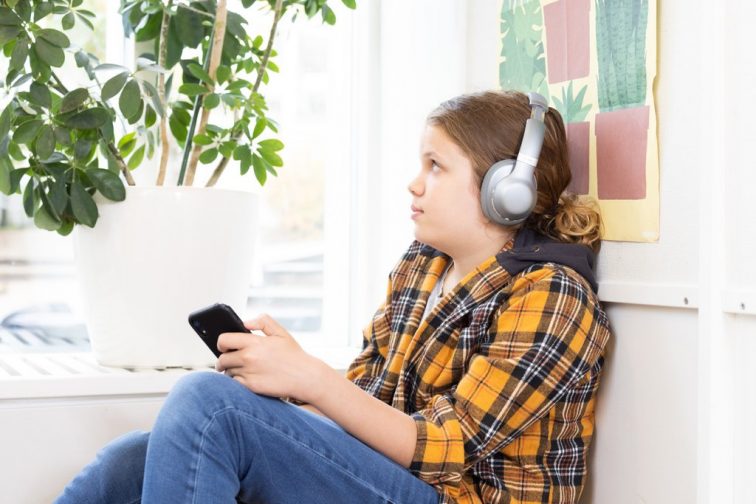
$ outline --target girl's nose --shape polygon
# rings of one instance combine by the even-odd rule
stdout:
[[[415,178],[411,180],[408,186],[408,189],[411,194],[415,196],[419,196],[422,195],[424,188],[422,178],[422,174],[418,174]]]

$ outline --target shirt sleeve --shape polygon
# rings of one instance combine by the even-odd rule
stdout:
[[[467,468],[512,442],[536,420],[543,417],[590,369],[599,358],[605,341],[595,341],[606,332],[597,326],[605,323],[601,312],[585,284],[571,277],[562,270],[542,269],[517,279],[509,300],[496,312],[484,342],[468,362],[468,368],[456,388],[433,397],[426,408],[412,414],[417,426],[418,438],[410,470],[421,479],[431,484],[456,484]]]
[[[378,309],[370,322],[363,330],[363,348],[361,352],[350,365],[347,371],[346,377],[367,392],[377,395],[377,389],[380,385],[380,374],[385,364],[390,338],[390,325],[391,281],[389,281],[386,300]]]

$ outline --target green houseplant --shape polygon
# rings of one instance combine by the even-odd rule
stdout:
[[[648,0],[596,0],[595,8],[598,69],[597,79],[599,112],[596,116],[596,133],[598,195],[600,199],[643,199],[646,195],[646,156],[649,119],[649,108],[646,104],[647,83],[646,72],[646,47],[648,16]]]
[[[252,170],[261,184],[283,164],[279,153],[284,144],[273,136],[277,131],[276,122],[269,118],[261,84],[268,82],[268,71],[276,71],[273,46],[277,24],[288,11],[302,11],[308,18],[320,14],[323,21],[333,25],[336,16],[325,0],[241,0],[244,9],[267,3],[272,11],[271,27],[260,34],[250,33],[244,16],[226,9],[226,0],[121,0],[125,31],[134,34],[137,41],[152,45],[153,50],[138,57],[135,69],[97,61],[97,57],[72,47],[66,33],[77,21],[91,26],[94,13],[82,8],[82,0],[1,0],[0,5],[0,43],[8,72],[4,82],[5,96],[11,98],[0,113],[0,191],[6,194],[22,193],[24,209],[38,227],[67,235],[77,223],[92,227],[99,217],[94,193],[118,202],[126,197],[124,184],[135,185],[130,172],[161,148],[161,161],[155,184],[164,185],[170,135],[184,150],[178,185],[193,185],[198,163],[215,165],[206,185],[214,185],[231,159],[239,161],[242,173]],[[58,74],[67,57],[73,59],[89,81],[86,86],[74,87]],[[210,112],[222,108],[235,116],[232,124],[223,126],[209,122]],[[355,8],[355,0],[342,0],[349,8]]]
[[[0,118],[0,191],[23,194],[24,209],[38,227],[66,235],[76,228],[74,247],[87,327],[95,356],[101,364],[134,368],[209,365],[214,359],[185,322],[188,312],[219,300],[238,307],[246,304],[252,261],[255,196],[249,192],[212,187],[233,159],[243,175],[251,171],[261,184],[283,164],[276,123],[269,115],[262,89],[275,65],[273,45],[277,28],[284,15],[319,17],[332,25],[336,16],[325,0],[240,0],[243,9],[268,8],[270,22],[257,34],[241,14],[227,10],[226,0],[122,0],[120,5],[126,32],[134,35],[139,53],[135,68],[99,62],[95,56],[72,47],[65,32],[78,23],[90,25],[93,14],[82,8],[82,0],[1,0],[0,5],[0,43],[8,68]],[[152,156],[160,158],[154,184],[136,186],[131,172]],[[67,58],[73,59],[87,84],[69,85],[58,71]],[[183,149],[175,181],[168,178],[171,140]],[[202,174],[197,166],[207,166],[205,187],[193,187]],[[341,0],[348,8],[355,8],[354,0]]]

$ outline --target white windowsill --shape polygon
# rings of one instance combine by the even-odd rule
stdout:
[[[143,397],[152,396],[161,396],[167,394],[178,379],[190,372],[200,370],[213,371],[212,368],[151,370],[131,370],[101,366],[97,364],[91,351],[83,353],[8,353],[0,354],[0,401],[20,401],[32,399],[54,399],[69,398],[135,396]],[[349,347],[313,347],[305,350],[324,361],[336,370],[345,371],[350,363],[359,352],[359,348]]]

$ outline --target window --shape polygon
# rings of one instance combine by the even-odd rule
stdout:
[[[354,35],[354,13],[336,1],[331,4],[338,17],[335,27],[326,25],[315,19],[281,20],[276,47],[281,74],[271,73],[270,85],[264,89],[272,117],[280,123],[280,134],[287,146],[282,153],[286,165],[260,189],[251,173],[243,177],[229,169],[218,185],[249,188],[261,194],[260,224],[254,261],[256,274],[252,283],[246,315],[266,311],[292,331],[305,346],[343,346],[348,343],[350,319],[347,315],[349,302],[348,255],[350,250],[349,215],[354,198],[350,188],[353,146],[352,110],[349,98],[354,82],[351,40]],[[0,333],[0,351],[45,351],[81,349],[81,304],[73,264],[72,240],[34,228],[21,209],[20,196],[0,197],[0,318],[14,330]],[[77,39],[74,33],[71,39],[107,62],[134,61],[135,48],[123,39],[117,2],[85,0],[85,7],[98,13],[94,38]],[[69,329],[64,339],[49,338],[61,324]],[[25,324],[33,330],[23,333],[18,326]],[[260,21],[267,33],[269,20]]]

